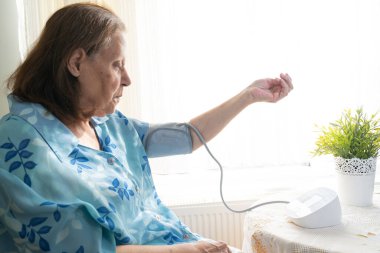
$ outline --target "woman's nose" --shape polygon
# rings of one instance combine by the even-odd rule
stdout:
[[[129,86],[131,83],[130,77],[129,76],[125,67],[124,67],[122,71],[121,85],[127,87],[125,86]]]

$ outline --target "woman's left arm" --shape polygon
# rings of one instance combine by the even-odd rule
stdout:
[[[293,89],[292,78],[287,74],[280,74],[280,78],[269,78],[256,80],[249,86],[241,92],[220,105],[190,120],[190,124],[197,128],[203,136],[206,141],[210,140],[214,137],[237,115],[245,108],[249,105],[256,102],[270,102],[274,103],[285,97]],[[193,150],[199,148],[202,144],[192,129],[191,134],[193,142]]]

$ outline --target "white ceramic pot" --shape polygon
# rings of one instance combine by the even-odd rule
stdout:
[[[335,158],[338,183],[338,195],[342,204],[352,205],[357,206],[368,206],[372,205],[373,194],[374,190],[374,185],[376,169],[376,158],[362,159],[354,158],[350,159],[346,159],[339,157]]]

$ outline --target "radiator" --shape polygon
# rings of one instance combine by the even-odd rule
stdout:
[[[245,213],[234,213],[230,211],[221,203],[213,203],[211,204],[198,204],[174,206],[170,206],[171,210],[173,210],[181,220],[185,224],[194,232],[206,238],[223,241],[234,247],[241,249],[243,240],[243,225]],[[252,200],[248,202],[238,202],[228,203],[231,208],[240,210],[246,208],[252,204]]]

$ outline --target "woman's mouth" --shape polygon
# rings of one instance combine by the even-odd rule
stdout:
[[[115,96],[113,99],[115,103],[119,103],[120,99],[122,96]]]

